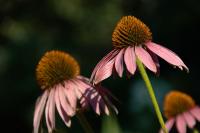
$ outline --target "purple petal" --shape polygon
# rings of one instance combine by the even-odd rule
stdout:
[[[66,125],[68,127],[72,126],[71,125],[71,121],[69,117],[65,112],[61,106],[60,104],[59,97],[59,88],[56,88],[55,93],[55,99],[56,107],[58,111],[59,114]]]
[[[190,111],[193,116],[200,122],[200,108],[198,107],[193,108],[191,111]]]
[[[112,103],[109,99],[109,97],[110,97],[118,101],[119,103],[119,100],[113,95],[111,93],[108,89],[105,88],[100,85],[96,85],[98,86],[95,86],[95,90],[98,92],[101,97],[100,105],[101,104],[102,106],[101,107],[104,112],[108,115],[109,115],[109,111],[108,106],[115,111],[116,114],[118,114],[118,110],[117,109]],[[105,99],[107,100],[104,100]]]
[[[52,130],[52,128],[50,119],[49,115],[50,117],[49,112],[49,108],[51,103],[52,97],[52,91],[54,91],[54,89],[51,89],[49,95],[46,105],[45,111],[46,125],[47,123],[48,132],[51,132]]]
[[[120,51],[116,57],[115,62],[115,68],[119,76],[122,77],[123,73],[123,61],[124,63],[123,59],[124,51],[126,49],[124,49],[120,50]]]
[[[135,73],[136,69],[136,59],[133,47],[129,47],[125,50],[124,59],[125,63],[128,71],[133,75]]]
[[[184,112],[183,114],[186,122],[189,128],[191,128],[191,129],[195,126],[196,122],[194,117],[188,112]]]
[[[100,97],[98,96],[98,92],[94,91],[94,93],[92,93],[89,100],[90,100],[90,104],[91,104],[94,111],[99,115],[100,115],[100,108],[99,103]]]
[[[68,102],[67,99],[64,94],[64,89],[66,88],[64,88],[60,85],[58,88],[59,94],[60,104],[61,106],[64,110],[69,116],[74,116],[75,112],[75,108],[74,110],[69,104],[69,100]]]
[[[141,47],[135,47],[135,51],[137,56],[139,59],[147,68],[155,73],[157,72],[157,69],[155,64],[152,58],[146,50],[145,50]]]
[[[91,76],[90,81],[93,81],[96,76],[97,73],[100,68],[106,64],[108,63],[106,62],[109,62],[112,58],[116,56],[116,54],[120,51],[117,49],[115,49],[113,50],[102,59],[101,60],[95,67],[93,71]]]
[[[34,119],[33,121],[34,131],[32,132],[37,133],[38,133],[40,125],[41,118],[43,113],[47,98],[49,94],[48,90],[46,90],[39,100],[38,100],[36,105],[34,115]]]
[[[173,65],[178,66],[182,71],[183,67],[182,69],[183,66],[188,72],[189,70],[187,66],[186,66],[180,58],[181,57],[179,57],[172,51],[164,47],[159,45],[152,42],[148,42],[147,44],[146,42],[146,46],[153,52],[165,60],[169,63]]]
[[[181,114],[182,115],[178,115],[176,119],[176,123],[177,129],[179,133],[186,133],[186,122],[183,115]]]
[[[175,120],[176,119],[172,118],[170,119],[166,122],[165,127],[167,128],[168,132],[170,131],[174,124]],[[160,133],[164,133],[162,129],[161,128]]]
[[[55,96],[55,89],[52,89],[51,94],[50,102],[49,109],[49,119],[51,124],[51,128],[54,129],[55,127],[55,98],[54,100]]]
[[[80,100],[81,108],[83,109],[87,109],[89,106],[88,100],[84,97],[83,96]]]
[[[101,96],[100,95],[100,99],[99,103],[101,108],[106,114],[107,115],[109,115],[109,113],[110,115],[109,110],[106,104]]]

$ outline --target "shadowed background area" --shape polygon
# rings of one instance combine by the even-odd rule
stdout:
[[[200,104],[199,89],[199,76],[200,72],[199,67],[199,48],[200,15],[199,0],[124,0],[34,0],[0,0],[0,81],[1,85],[0,90],[0,102],[1,100],[0,118],[2,122],[1,127],[1,131],[22,133],[23,132],[28,133],[32,132],[32,121],[35,102],[38,96],[43,93],[37,84],[35,77],[35,69],[37,64],[41,57],[46,51],[55,49],[65,51],[71,54],[79,61],[81,68],[81,74],[89,78],[96,63],[112,49],[111,36],[114,28],[118,20],[124,15],[133,15],[140,19],[149,26],[153,34],[153,41],[166,47],[171,49],[179,55],[190,69],[190,73],[188,74],[172,67],[167,63],[160,59],[161,67],[161,72],[158,78],[150,72],[148,72],[155,88],[156,95],[162,109],[162,103],[164,96],[169,90],[174,89],[180,90],[189,94],[193,97],[198,104]],[[96,133],[110,133],[111,131],[117,133],[145,133],[149,132],[154,133],[159,130],[159,125],[144,84],[138,72],[134,76],[128,79],[124,74],[124,78],[110,78],[102,83],[121,101],[115,103],[119,110],[119,115],[113,119],[106,117],[99,117],[90,110],[86,114]],[[67,129],[59,118],[56,123],[59,133],[64,131],[80,133],[83,131],[76,117],[72,120],[72,128]]]

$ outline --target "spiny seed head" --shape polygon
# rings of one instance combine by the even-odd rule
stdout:
[[[117,48],[121,48],[129,46],[133,46],[144,45],[147,41],[151,41],[152,39],[152,33],[151,33],[149,28],[141,21],[135,17],[133,16],[124,16],[118,23],[114,30],[114,31],[112,35],[112,42],[114,47]]]
[[[177,116],[177,115],[189,110],[195,106],[195,102],[192,98],[192,97],[184,93],[177,91],[173,91],[169,93],[168,93],[165,98],[164,103],[164,113],[165,117],[169,119],[169,118]]]
[[[79,65],[75,59],[70,55],[66,53],[59,51],[49,51],[51,52],[46,52],[39,62],[36,69],[36,76],[38,83],[41,87],[43,89],[45,89],[50,88],[59,83],[61,83],[65,80],[71,79],[80,74],[80,69]]]

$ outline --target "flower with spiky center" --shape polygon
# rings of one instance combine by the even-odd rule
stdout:
[[[74,116],[77,110],[84,109],[90,104],[95,112],[100,115],[100,112],[104,112],[109,115],[108,107],[106,103],[103,99],[99,92],[98,88],[93,87],[89,82],[89,79],[80,75],[80,69],[79,65],[75,59],[70,55],[64,52],[58,51],[50,51],[45,54],[41,59],[38,64],[36,70],[36,77],[39,85],[44,92],[38,99],[36,103],[33,123],[34,129],[34,133],[39,133],[40,122],[45,108],[46,125],[47,123],[48,132],[51,133],[55,127],[55,110],[56,108],[60,116],[66,125],[66,126],[70,127],[71,123],[70,117]],[[77,101],[79,103],[77,106]]]
[[[118,23],[113,32],[112,37],[112,43],[114,47],[114,49],[108,54],[98,63],[93,71],[92,75],[90,80],[95,84],[97,84],[103,80],[111,76],[114,70],[115,71],[116,71],[121,78],[124,70],[124,66],[125,64],[128,71],[133,76],[136,70],[136,59],[139,59],[147,68],[155,73],[158,73],[159,69],[159,63],[156,55],[157,55],[165,60],[169,63],[180,68],[181,70],[184,68],[188,71],[187,67],[183,62],[175,53],[168,49],[153,42],[152,41],[152,34],[149,28],[141,21],[133,16],[124,16]]]
[[[196,121],[197,119],[200,123],[200,107],[196,105],[194,99],[193,101],[192,97],[184,93],[177,91],[170,91],[166,96],[164,102],[164,113],[165,117],[169,120],[166,123],[166,128],[167,128],[169,132],[175,123],[176,123],[176,126],[179,133],[186,133],[187,129],[187,125],[190,129],[193,129],[196,123]],[[162,131],[159,132],[162,133]]]

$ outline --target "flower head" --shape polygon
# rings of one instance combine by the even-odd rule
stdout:
[[[46,89],[54,86],[55,84],[60,83],[68,79],[71,79],[79,75],[80,73],[80,68],[78,63],[73,57],[66,53],[59,51],[49,51],[51,52],[47,52],[42,58],[38,64],[36,71],[36,77],[39,85],[40,85],[42,89]]]
[[[166,95],[164,102],[164,113],[165,117],[169,120],[166,123],[166,127],[170,132],[170,130],[173,126],[175,122],[176,124],[176,126],[179,133],[186,133],[187,126],[192,129],[195,126],[196,122],[195,118],[196,119],[199,121],[200,121],[200,107],[196,105],[194,99],[193,101],[192,97],[184,93],[177,91],[172,91]]]
[[[46,125],[47,123],[48,132],[52,132],[55,127],[55,108],[56,108],[60,116],[66,125],[66,126],[70,127],[71,123],[70,117],[74,116],[77,110],[86,108],[90,103],[96,113],[100,115],[100,112],[104,112],[109,115],[108,105],[104,101],[98,90],[89,83],[89,79],[84,77],[80,75],[80,68],[76,60],[70,55],[64,52],[58,51],[50,51],[45,54],[41,59],[38,64],[36,70],[36,77],[39,85],[44,91],[41,97],[39,97],[36,103],[34,115],[34,120],[33,124],[34,128],[34,133],[38,133],[42,116],[45,108]],[[77,101],[79,103],[77,106]]]
[[[127,17],[123,17],[118,23],[113,32],[112,37],[112,42],[114,47],[117,48],[121,48],[129,46],[134,46],[134,45],[138,46],[143,45],[148,41],[151,41],[152,39],[152,33],[151,33],[149,28],[141,21],[135,17],[131,16],[125,16]]]
[[[164,47],[153,42],[152,41],[152,33],[151,33],[149,28],[141,21],[135,17],[131,16],[125,16],[119,21],[113,32],[112,38],[112,42],[114,47],[114,49],[101,60],[96,66],[91,76],[91,81],[95,84],[97,84],[103,80],[111,76],[114,70],[115,71],[116,71],[121,78],[123,74],[124,68],[125,67],[132,76],[135,72],[137,67],[136,64],[136,60],[138,59],[150,70],[156,74],[159,70],[159,64],[158,59],[156,55],[157,55],[165,60],[169,63],[180,68],[182,70],[184,67],[187,71],[188,69],[187,67],[183,62],[175,53],[168,49]]]

